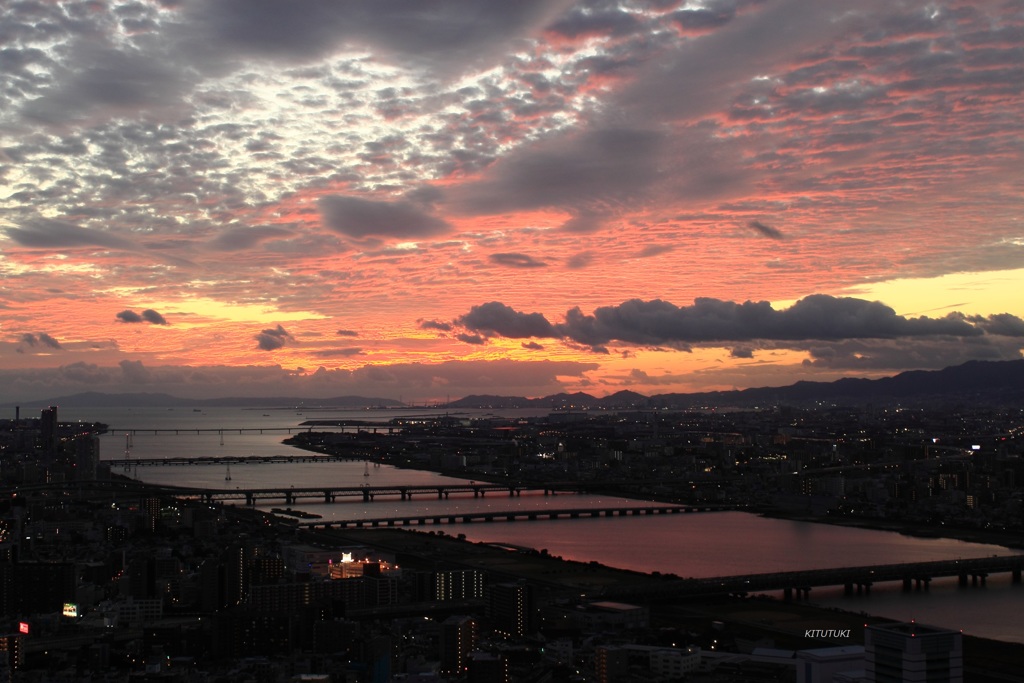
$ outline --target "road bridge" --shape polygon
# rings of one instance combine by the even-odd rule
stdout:
[[[149,435],[218,434],[222,435],[229,434],[297,433],[308,432],[365,432],[390,434],[403,431],[402,425],[360,421],[339,421],[326,424],[305,424],[283,427],[279,426],[209,427],[166,427],[135,427],[121,428],[109,426],[106,431],[111,434],[136,435],[142,434]]]
[[[484,497],[488,494],[506,494],[511,497],[518,496],[525,492],[534,492],[552,496],[560,491],[557,485],[548,484],[542,485],[508,484],[468,481],[461,483],[422,485],[375,485],[260,488],[225,488],[221,489],[157,485],[148,485],[146,489],[154,495],[164,495],[201,500],[208,503],[237,500],[251,506],[267,502],[281,501],[289,505],[305,500],[327,503],[332,503],[341,498],[360,498],[365,502],[372,502],[379,498],[392,498],[397,497],[401,500],[411,500],[417,497],[430,496],[442,501],[453,494],[472,494],[474,498]]]
[[[202,465],[234,465],[257,464],[300,464],[325,462],[358,461],[366,460],[365,456],[351,455],[339,455],[319,454],[315,452],[304,451],[299,454],[291,455],[212,456],[181,456],[157,458],[122,458],[105,460],[101,461],[113,467],[122,467],[126,469],[138,466],[179,466]]]
[[[298,523],[299,527],[321,530],[374,527],[416,526],[482,522],[505,522],[568,519],[579,519],[624,516],[659,515],[719,511],[723,508],[716,506],[663,506],[634,505],[585,508],[542,509],[448,513],[419,513],[398,517],[374,518],[361,518],[341,520],[323,520]]]
[[[1024,555],[1011,555],[937,561],[810,570],[747,575],[669,580],[661,584],[614,587],[608,590],[606,597],[641,599],[676,598],[722,594],[739,594],[781,590],[786,598],[807,597],[811,589],[817,587],[843,586],[846,593],[869,593],[873,584],[883,582],[900,582],[904,591],[927,590],[932,579],[946,577],[957,577],[961,586],[984,584],[989,575],[995,573],[1010,573],[1014,584],[1021,583]]]

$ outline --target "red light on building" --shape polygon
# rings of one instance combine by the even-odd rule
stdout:
[[[19,622],[19,632],[23,634],[28,634],[30,629],[28,622]]]

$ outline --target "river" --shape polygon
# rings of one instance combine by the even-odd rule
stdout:
[[[918,538],[890,532],[767,518],[739,511],[698,514],[458,525],[444,528],[450,533],[463,533],[472,541],[501,542],[547,549],[552,555],[646,572],[657,571],[688,577],[699,577],[975,557],[1016,552],[1003,547],[941,538]],[[131,445],[132,458],[146,459],[190,455],[275,455],[295,452],[280,442],[287,434],[275,432],[237,434],[238,428],[267,427],[297,428],[304,419],[357,419],[384,420],[402,414],[397,411],[319,411],[315,409],[247,410],[225,408],[196,411],[139,409],[62,415],[60,419],[100,420],[116,428],[102,439],[102,459],[123,458],[127,442],[122,429],[187,427],[203,429],[236,428],[236,432],[213,432],[152,435],[136,432]],[[1024,605],[1024,587],[1010,584],[1009,576],[993,576],[984,587],[959,588],[955,579],[933,581],[928,592],[903,593],[899,584],[876,584],[869,596],[844,596],[841,588],[812,590],[812,603],[903,620],[915,619],[979,636],[1024,643],[1024,631],[1019,626],[1019,614]],[[140,466],[128,473],[148,482],[218,488],[302,487],[324,485],[346,486],[403,484],[422,485],[461,481],[430,472],[381,466],[368,468],[361,462],[328,462],[302,465],[237,465],[231,468],[231,481],[225,481],[225,470],[217,466]],[[419,513],[496,511],[516,509],[624,506],[634,502],[607,496],[569,494],[556,496],[491,494],[483,498],[456,495],[442,502],[431,496],[405,501],[393,499],[364,503],[361,499],[331,504],[302,502],[294,507],[323,516],[324,520],[411,515]]]

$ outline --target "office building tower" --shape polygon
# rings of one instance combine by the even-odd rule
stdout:
[[[470,616],[452,616],[442,622],[439,642],[441,673],[459,675],[465,672],[468,666],[468,657],[475,647],[477,626],[475,621]]]
[[[865,631],[865,658],[867,680],[876,683],[963,683],[962,633],[910,622],[868,626]]]
[[[532,587],[524,583],[493,584],[488,591],[488,616],[495,631],[507,637],[520,638],[535,631],[535,609],[533,591]]]
[[[41,411],[40,424],[40,443],[42,450],[48,454],[56,454],[58,447],[58,439],[57,406],[51,406]]]

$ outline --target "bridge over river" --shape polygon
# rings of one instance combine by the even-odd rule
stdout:
[[[283,502],[289,506],[304,500],[331,504],[340,498],[360,498],[365,502],[373,502],[379,498],[407,500],[429,496],[443,501],[453,494],[471,495],[475,498],[485,497],[488,493],[515,497],[525,493],[541,493],[546,496],[562,493],[583,493],[595,489],[595,483],[578,482],[520,483],[496,483],[467,481],[462,483],[415,485],[392,484],[387,485],[333,486],[270,488],[229,488],[217,489],[151,485],[150,489],[154,493],[201,500],[208,503],[235,500],[244,500],[246,505],[253,506],[266,502]],[[736,506],[706,506],[721,509],[736,509]]]
[[[308,421],[294,426],[228,426],[216,427],[174,426],[134,427],[120,428],[112,426],[107,426],[107,432],[113,434],[136,435],[140,434],[153,435],[212,434],[216,435],[241,434],[284,433],[289,434],[307,432],[365,432],[390,434],[403,431],[403,426],[398,424],[356,420],[329,420],[327,421]]]
[[[923,562],[836,568],[720,577],[668,580],[663,583],[609,588],[604,596],[624,599],[638,599],[675,598],[721,594],[739,594],[782,590],[786,599],[791,599],[794,595],[806,598],[813,587],[843,586],[846,594],[869,592],[873,584],[883,582],[900,582],[904,591],[927,590],[931,579],[956,576],[961,586],[984,584],[989,574],[1010,572],[1013,583],[1020,584],[1024,565],[1024,554]]]
[[[583,508],[540,509],[449,513],[435,513],[413,514],[400,517],[366,518],[301,522],[298,526],[313,529],[329,530],[334,529],[376,527],[414,526],[482,522],[504,522],[567,519],[595,518],[621,516],[659,515],[734,510],[736,506],[699,506],[633,505]],[[280,515],[288,512],[275,511]]]

